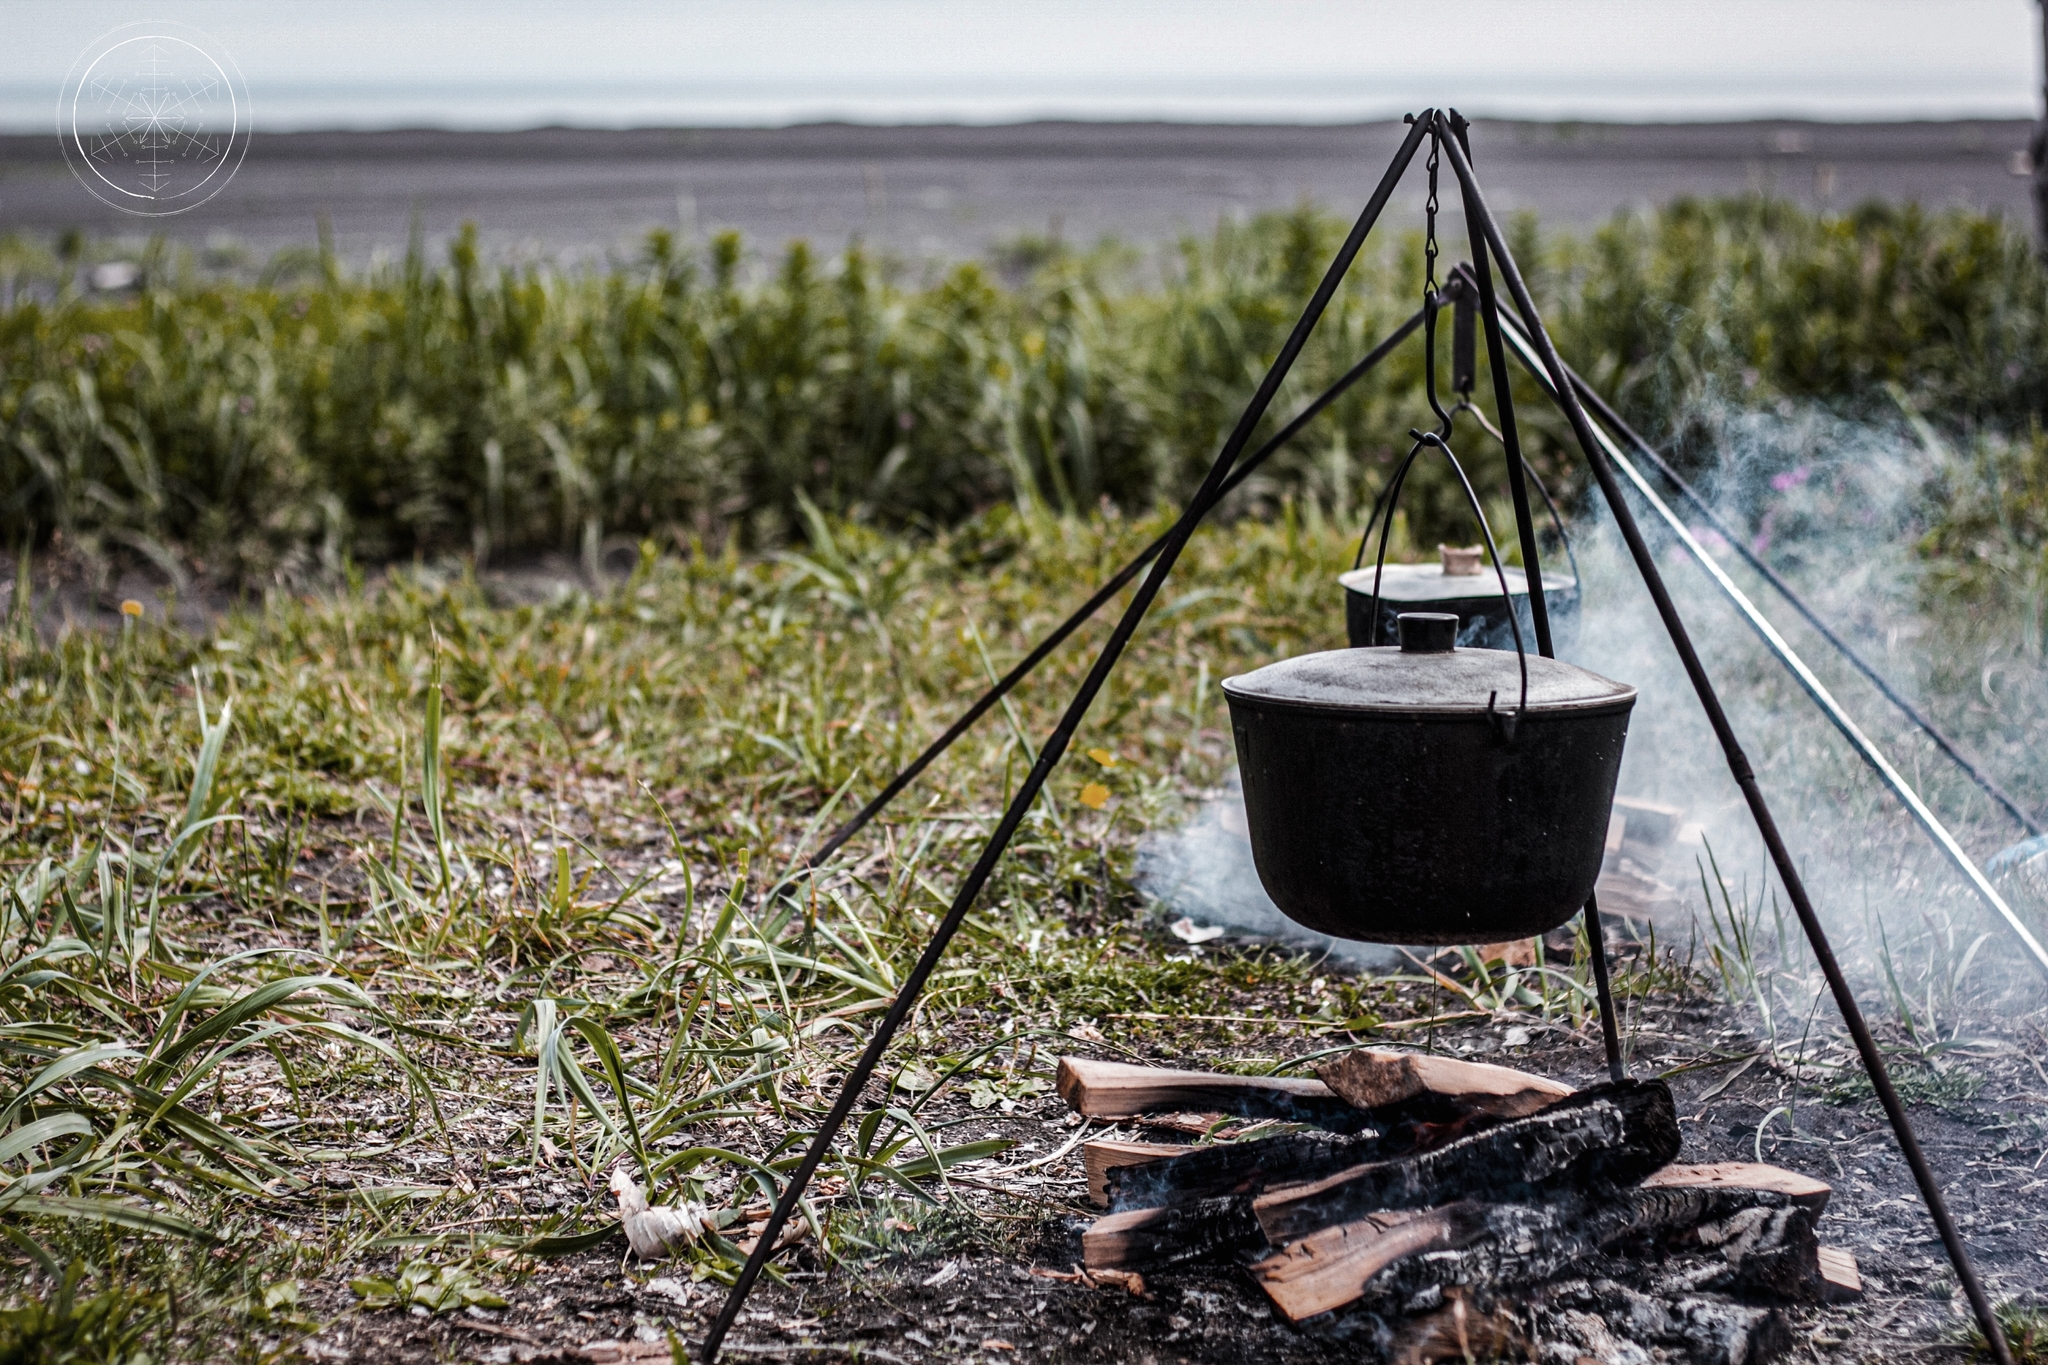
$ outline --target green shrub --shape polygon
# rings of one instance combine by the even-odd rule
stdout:
[[[556,548],[596,553],[611,535],[780,542],[794,531],[801,498],[890,527],[946,525],[1009,498],[1083,512],[1105,497],[1134,508],[1186,494],[1228,431],[1346,225],[1305,208],[1221,227],[1148,263],[1129,250],[1018,249],[999,272],[967,262],[916,285],[856,248],[829,262],[798,242],[769,270],[728,233],[695,250],[655,231],[636,263],[584,274],[484,264],[468,231],[436,270],[420,254],[350,279],[322,252],[284,252],[254,281],[208,276],[158,243],[136,296],[109,301],[55,286],[77,263],[13,241],[0,254],[9,306],[0,315],[0,537],[197,565],[221,578],[303,578],[357,559]],[[1542,240],[1525,220],[1515,236],[1565,353],[1650,429],[1688,441],[1684,417],[1709,401],[1753,405],[1789,395],[1855,409],[1898,383],[1950,425],[2024,426],[2048,396],[2042,273],[2025,238],[1994,218],[1869,207],[1835,218],[1755,199],[1676,203],[1655,214],[1622,216],[1587,239]],[[1422,408],[1419,352],[1409,348],[1349,396],[1250,488],[1255,503],[1295,496],[1353,517]],[[1420,292],[1420,236],[1409,232],[1366,254],[1333,305],[1266,428],[1333,378],[1412,308]],[[1464,531],[1440,471],[1426,470],[1407,500],[1419,541]],[[1561,428],[1528,391],[1523,407],[1539,457],[1556,459]]]

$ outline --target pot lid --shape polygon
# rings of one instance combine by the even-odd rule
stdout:
[[[1296,656],[1222,681],[1229,697],[1315,709],[1378,713],[1484,714],[1491,696],[1495,711],[1514,712],[1521,695],[1521,675],[1516,651],[1471,648],[1418,652],[1385,646],[1332,650]],[[1530,652],[1528,656],[1528,711],[1549,713],[1630,707],[1637,690],[1582,668]]]
[[[1490,565],[1479,575],[1446,575],[1441,563],[1389,563],[1384,566],[1380,595],[1383,601],[1413,603],[1500,597],[1500,582]],[[1373,594],[1374,569],[1368,566],[1343,573],[1338,580],[1347,590],[1369,597]],[[1541,576],[1546,593],[1568,591],[1576,588],[1576,579],[1570,575],[1545,571]],[[1527,597],[1527,581],[1522,569],[1511,567],[1506,574],[1510,596]]]

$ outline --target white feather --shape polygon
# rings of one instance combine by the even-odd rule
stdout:
[[[622,1225],[632,1251],[642,1259],[661,1259],[696,1241],[713,1225],[710,1212],[705,1205],[687,1201],[680,1205],[649,1206],[644,1191],[625,1168],[615,1169],[610,1182],[610,1190],[618,1199]]]

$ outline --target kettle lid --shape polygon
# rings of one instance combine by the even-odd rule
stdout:
[[[1441,564],[1414,564],[1389,562],[1377,579],[1380,599],[1392,603],[1422,603],[1487,597],[1498,603],[1501,591],[1493,574],[1473,575],[1447,574]],[[1342,573],[1337,581],[1350,592],[1370,598],[1374,593],[1376,578],[1375,567],[1367,566]],[[1561,594],[1577,589],[1577,579],[1570,575],[1546,570],[1541,577],[1546,594]],[[1526,576],[1518,572],[1506,574],[1506,589],[1512,597],[1527,597],[1528,591]]]
[[[1522,694],[1520,665],[1516,651],[1470,648],[1422,650],[1382,646],[1323,651],[1297,656],[1222,681],[1228,697],[1295,707],[1389,714],[1482,714],[1489,710],[1514,710]],[[1531,653],[1528,657],[1527,711],[1539,713],[1630,708],[1637,689],[1577,666]]]

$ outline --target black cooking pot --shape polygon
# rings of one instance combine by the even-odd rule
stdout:
[[[1634,689],[1569,664],[1511,651],[1454,648],[1458,617],[1444,613],[1406,613],[1398,619],[1399,647],[1352,648],[1299,656],[1224,681],[1239,759],[1249,835],[1260,880],[1279,909],[1307,928],[1347,939],[1413,944],[1487,943],[1542,934],[1582,909],[1598,876]]]
[[[1379,568],[1361,567],[1342,574],[1338,580],[1345,590],[1347,638],[1353,647],[1397,644],[1396,617],[1405,612],[1453,613],[1459,620],[1457,645],[1504,650],[1514,648],[1513,630],[1507,618],[1511,609],[1518,619],[1524,639],[1534,639],[1534,626],[1525,576],[1513,572],[1507,576],[1508,597],[1496,590],[1491,574],[1453,572],[1449,552],[1439,564],[1388,563]],[[1546,571],[1542,576],[1545,603],[1553,639],[1558,649],[1568,649],[1576,639],[1580,591],[1576,576]],[[1377,601],[1378,639],[1372,636]]]

